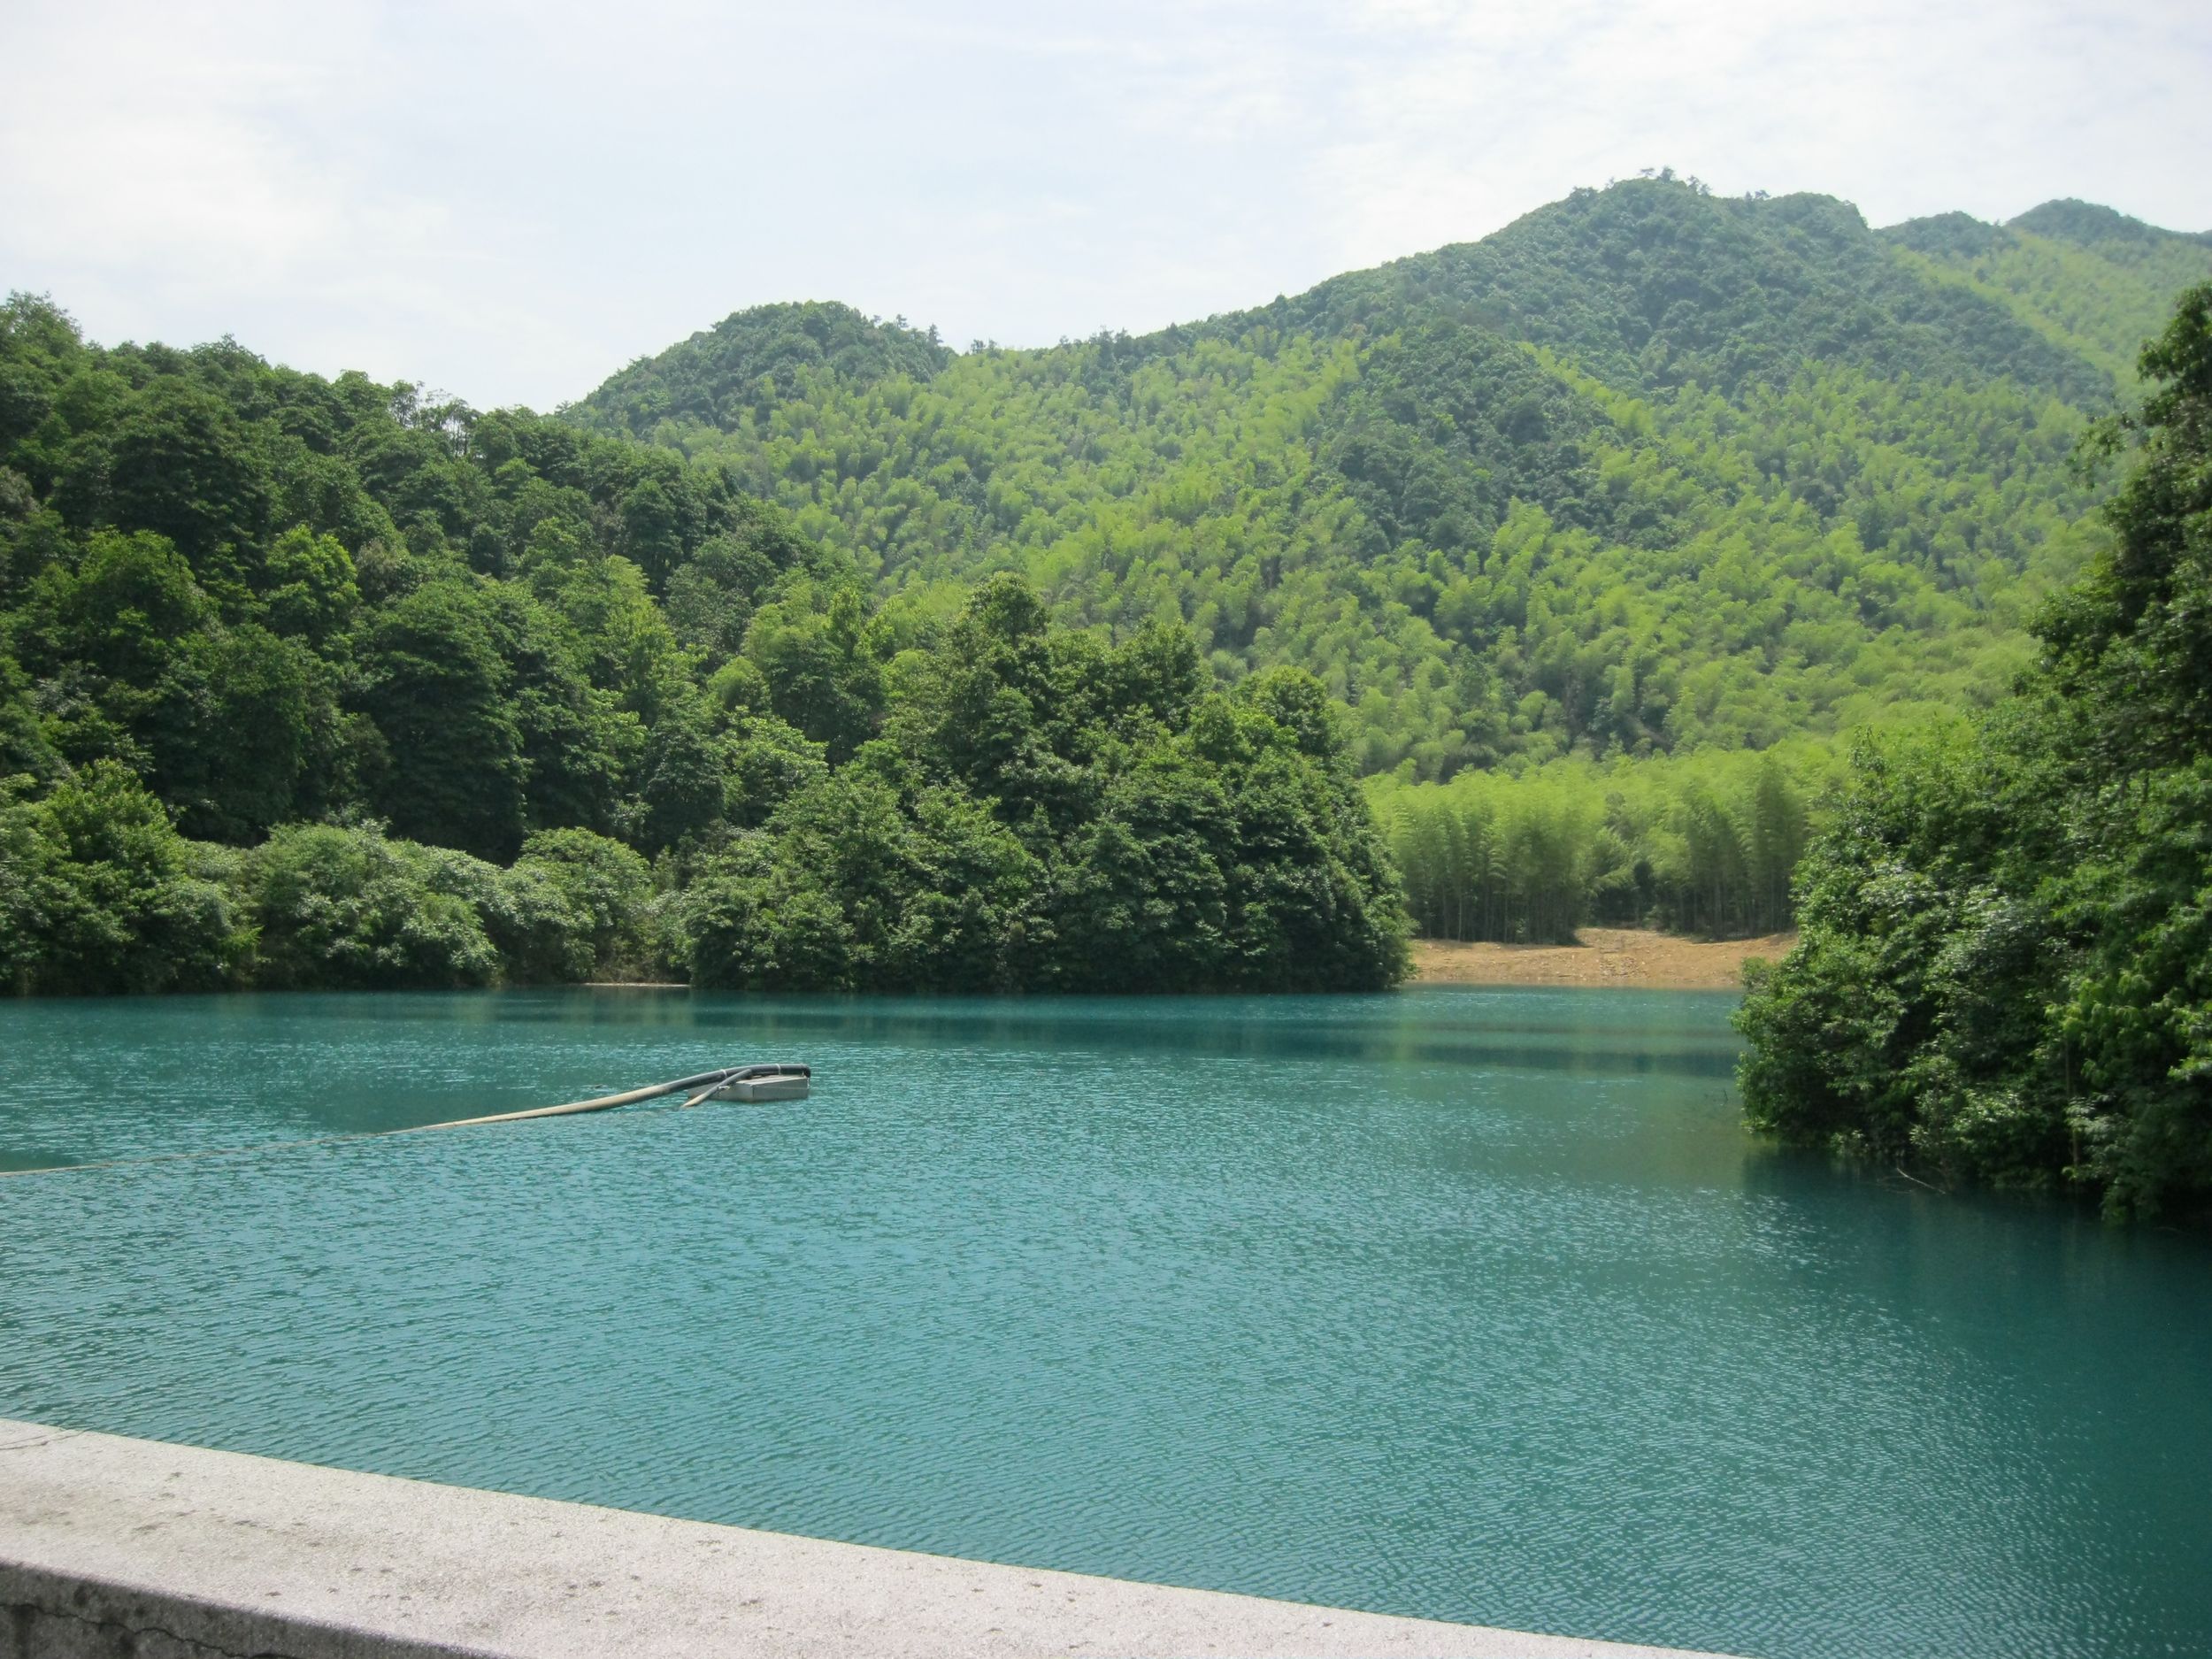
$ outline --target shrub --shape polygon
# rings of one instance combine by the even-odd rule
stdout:
[[[481,906],[500,897],[500,872],[463,854],[393,841],[371,826],[288,826],[247,858],[246,884],[262,941],[257,978],[265,985],[354,988],[419,988],[491,983],[500,976],[502,961],[487,931]]]

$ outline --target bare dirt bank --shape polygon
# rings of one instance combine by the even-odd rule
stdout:
[[[1655,988],[1734,988],[1740,986],[1742,964],[1750,957],[1779,958],[1797,942],[1794,932],[1754,939],[1702,941],[1642,930],[1584,928],[1573,946],[1510,945],[1419,940],[1413,941],[1413,984],[1623,986]]]

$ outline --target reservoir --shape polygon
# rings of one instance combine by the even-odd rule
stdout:
[[[2212,1651],[2212,1245],[2031,1199],[1951,1195],[1759,1145],[1739,1126],[1730,994],[1432,988],[1371,997],[1086,1000],[766,999],[620,990],[0,1002],[0,1167],[158,1158],[0,1179],[0,1415],[908,1549],[1470,1622],[1762,1655],[2145,1655]],[[281,1144],[567,1101],[730,1064],[787,1058],[814,1066],[809,1101],[621,1111],[412,1136]]]

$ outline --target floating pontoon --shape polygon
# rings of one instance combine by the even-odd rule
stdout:
[[[807,1099],[810,1083],[810,1068],[802,1064],[755,1064],[740,1069],[709,1094],[710,1099],[755,1102]]]

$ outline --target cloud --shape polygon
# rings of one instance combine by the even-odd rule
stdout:
[[[1824,190],[1850,197],[1878,224],[1956,207],[1998,219],[2070,190],[2186,226],[2212,221],[2212,193],[2192,159],[2212,137],[2212,107],[2174,79],[2212,67],[2212,26],[2198,8],[2143,9],[2131,16],[2026,0],[2005,6],[1859,0],[1691,5],[1657,0],[1461,7],[1373,0],[1362,17],[1383,42],[1418,42],[1411,63],[1365,81],[1343,137],[1317,157],[1316,198],[1333,205],[1341,257],[1360,263],[1488,228],[1566,188],[1664,165],[1701,175],[1722,189]]]
[[[1484,234],[1574,187],[1666,164],[1727,188],[1822,189],[1851,196],[1878,222],[1953,207],[2002,218],[2054,195],[2085,195],[2168,224],[2212,226],[2212,180],[2196,161],[2212,147],[2212,27],[2200,7],[1815,1],[1754,5],[1627,0],[1448,4],[1432,0],[1155,0],[1075,12],[996,2],[923,10],[867,0],[788,8],[678,3],[172,6],[19,0],[0,73],[0,284],[49,289],[100,338],[237,336],[301,367],[428,377],[482,403],[578,396],[612,368],[749,303],[823,296],[943,325],[947,336],[1036,343],[1108,326],[1141,329],[1291,292],[1340,270]]]

